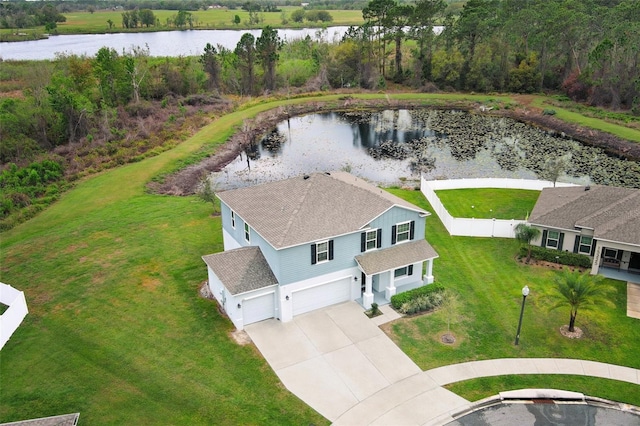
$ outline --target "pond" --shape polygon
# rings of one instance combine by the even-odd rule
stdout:
[[[454,110],[420,109],[413,110],[401,109],[375,112],[341,112],[319,113],[295,117],[279,123],[271,133],[241,154],[221,171],[213,174],[213,180],[218,191],[277,180],[313,172],[344,170],[381,185],[397,185],[407,181],[418,181],[421,173],[428,179],[503,177],[532,179],[549,177],[553,162],[562,164],[558,181],[582,184],[602,184],[640,188],[640,167],[639,163],[608,156],[602,149],[582,145],[576,141],[506,118]]]

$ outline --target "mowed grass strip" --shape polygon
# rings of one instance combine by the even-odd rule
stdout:
[[[640,142],[640,131],[634,128],[616,124],[597,118],[584,115],[577,112],[554,105],[551,98],[536,96],[532,104],[540,108],[551,109],[555,111],[555,117],[567,122],[594,129],[606,132],[627,140],[635,142]]]
[[[477,401],[497,394],[494,390],[506,391],[531,388],[546,389],[562,383],[562,390],[579,392],[589,396],[596,396],[614,401],[623,401],[640,407],[640,392],[638,392],[638,385],[609,379],[570,375],[504,375],[506,376],[488,377],[476,379],[455,383],[444,387],[470,401]]]
[[[514,189],[488,188],[472,188],[466,189],[439,190],[435,191],[443,205],[453,217],[487,219],[525,219],[532,210],[538,198],[540,191]]]
[[[433,213],[427,218],[426,237],[440,256],[435,260],[433,272],[436,280],[459,295],[461,306],[451,325],[451,330],[457,339],[454,345],[444,345],[440,338],[447,330],[447,319],[442,311],[398,320],[385,326],[385,330],[398,345],[424,370],[446,365],[475,360],[522,357],[573,358],[598,361],[640,369],[640,359],[636,356],[640,334],[637,320],[626,316],[626,282],[605,279],[605,284],[612,285],[616,290],[613,300],[615,307],[597,307],[595,311],[579,310],[576,325],[584,331],[582,339],[569,339],[562,336],[558,329],[569,322],[569,309],[550,310],[552,303],[549,297],[555,275],[560,271],[520,264],[514,260],[519,245],[515,240],[494,238],[450,237],[420,191],[390,189],[393,193]],[[514,345],[522,299],[521,290],[527,284],[531,292],[527,298],[519,346]],[[542,387],[565,389],[560,377]],[[503,389],[503,385],[499,380],[490,391],[493,395]],[[636,393],[640,394],[640,386],[635,386]]]
[[[243,111],[217,121],[198,136],[161,155],[105,173],[83,182],[40,216],[1,235],[1,280],[25,292],[30,313],[2,351],[0,399],[0,420],[9,421],[80,411],[82,424],[326,424],[326,420],[288,392],[253,346],[240,347],[230,337],[231,323],[219,313],[215,303],[198,297],[198,288],[206,278],[206,268],[200,256],[222,250],[220,219],[210,216],[211,207],[193,197],[170,197],[145,194],[145,184],[151,177],[198,149],[204,143],[217,143],[251,111]]]

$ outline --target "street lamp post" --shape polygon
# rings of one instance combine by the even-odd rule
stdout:
[[[526,286],[522,288],[522,293],[523,297],[522,302],[520,316],[515,341],[515,345],[518,345],[519,343],[520,334],[523,317],[524,310],[526,298],[529,294],[529,290],[528,286],[524,285]]]

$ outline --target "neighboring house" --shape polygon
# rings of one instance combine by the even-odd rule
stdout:
[[[333,172],[312,174],[270,183],[217,193],[221,206],[224,252],[202,256],[208,267],[209,288],[237,328],[241,329],[248,324],[270,318],[288,321],[296,315],[344,301],[359,300],[366,309],[375,301],[389,301],[392,295],[433,282],[432,266],[437,254],[424,238],[426,211],[347,173]]]
[[[636,189],[594,185],[543,189],[528,220],[530,224],[542,230],[541,237],[532,243],[548,248],[585,254],[591,256],[593,260],[591,274],[598,274],[600,267],[613,268],[632,273],[640,273],[640,190]]]

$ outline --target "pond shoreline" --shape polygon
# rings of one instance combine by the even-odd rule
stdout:
[[[419,100],[404,100],[386,99],[364,100],[345,95],[339,102],[313,101],[307,103],[274,108],[259,114],[252,119],[245,120],[243,128],[228,139],[226,143],[219,147],[215,154],[199,163],[186,168],[166,177],[163,182],[153,182],[148,185],[150,192],[168,195],[189,195],[193,194],[202,177],[210,173],[220,171],[251,145],[259,142],[261,138],[279,123],[291,117],[313,113],[348,111],[378,111],[386,109],[412,109],[425,108],[447,110],[452,109],[497,117],[506,117],[548,131],[555,135],[573,139],[585,145],[601,148],[609,155],[633,161],[640,161],[640,144],[624,140],[613,135],[566,122],[551,116],[543,115],[541,111],[520,105],[512,109],[501,109],[482,112],[479,108],[481,103],[470,101],[444,101],[427,102]]]

